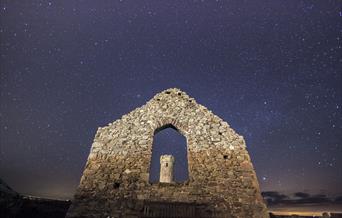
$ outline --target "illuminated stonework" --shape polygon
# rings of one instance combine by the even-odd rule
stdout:
[[[159,182],[166,183],[172,183],[173,181],[173,175],[174,161],[174,157],[171,155],[162,155],[160,158],[160,178]]]
[[[77,191],[72,205],[66,217],[157,217],[166,214],[176,214],[183,217],[220,217],[263,218],[268,217],[268,213],[260,193],[258,182],[243,137],[238,135],[228,124],[205,107],[199,104],[185,93],[178,89],[168,89],[156,95],[144,105],[134,110],[116,121],[98,129]],[[187,147],[189,171],[189,180],[183,183],[149,183],[149,175],[153,136],[159,131],[170,126],[178,130],[187,139]],[[184,214],[178,214],[183,210]]]

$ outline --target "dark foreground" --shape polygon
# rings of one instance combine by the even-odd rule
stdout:
[[[0,200],[0,217],[3,218],[48,218],[46,217],[53,218],[64,218],[70,204],[70,201],[63,201],[47,199],[35,198],[31,198],[20,196],[16,201],[9,204],[2,204],[4,199]]]
[[[320,218],[318,217],[326,218],[342,218],[342,213],[333,213],[320,216],[307,216],[291,215],[275,215],[271,213],[270,214],[270,218]]]
[[[5,206],[0,198],[0,217],[3,218],[64,218],[71,203],[70,201],[62,201],[56,200],[27,197],[22,197],[18,199],[17,203]],[[322,217],[327,218],[325,217],[336,218],[342,218],[342,214],[336,214],[336,213],[329,216],[301,216],[295,215],[285,216],[270,214],[270,218],[301,218]],[[179,217],[173,215],[172,218],[177,218]],[[183,218],[192,218],[190,217],[182,217]]]
[[[71,203],[70,201],[66,201],[47,199],[35,197],[24,196],[18,193],[13,190],[4,182],[0,178],[0,218],[60,218],[64,218],[67,211]]]
[[[47,199],[35,197],[26,196],[19,194],[13,190],[5,183],[0,179],[0,218],[64,218],[71,203],[71,201],[67,201]],[[288,218],[293,217],[297,218],[304,217],[309,218],[309,216],[298,216],[294,215],[288,216],[282,216],[270,214],[270,218]],[[342,214],[331,214],[329,215],[320,217],[342,218]],[[173,218],[178,218],[179,213],[175,214],[171,214]],[[185,216],[183,214],[182,218],[192,218]],[[167,218],[167,215],[163,217]]]

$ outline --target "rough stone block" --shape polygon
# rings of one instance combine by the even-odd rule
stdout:
[[[199,211],[196,217],[250,217],[265,218],[269,217],[265,205],[262,200],[258,183],[243,137],[238,135],[227,123],[180,90],[175,88],[166,90],[156,95],[142,107],[136,109],[104,127],[98,128],[86,166],[72,205],[66,217],[141,217],[147,202],[162,202],[170,207],[177,203],[192,205]],[[149,184],[149,166],[151,158],[153,137],[157,130],[171,125],[187,138],[189,173],[189,180],[183,183],[155,184]]]

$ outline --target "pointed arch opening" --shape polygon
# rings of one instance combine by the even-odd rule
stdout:
[[[188,152],[186,138],[178,131],[176,127],[171,124],[167,124],[155,130],[153,140],[152,149],[152,153],[150,162],[149,183],[159,183],[161,178],[160,172],[161,168],[161,159],[160,159],[162,155],[172,155],[174,159],[173,158],[173,163],[169,162],[163,162],[166,168],[170,169],[170,164],[173,165],[173,176],[172,181],[178,183],[182,183],[188,181],[189,177],[188,158]]]

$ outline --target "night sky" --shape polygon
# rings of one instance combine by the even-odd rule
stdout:
[[[248,150],[253,162],[262,191],[272,191],[289,194],[296,192],[333,196],[342,195],[342,87],[342,54],[341,50],[342,34],[342,1],[282,1],[278,0],[242,1],[205,0],[199,1],[156,1],[150,0],[128,1],[19,1],[1,0],[0,15],[0,92],[0,177],[18,192],[40,196],[71,198],[79,182],[96,131],[99,126],[104,126],[143,104],[159,92],[168,88],[177,87],[184,91],[229,123],[232,128],[245,137]],[[167,129],[157,134],[153,151],[159,152],[177,147],[173,152],[177,153],[176,177],[180,180],[186,176],[186,161],[181,162],[179,157],[184,156],[185,139],[173,129]],[[152,167],[152,178],[158,178],[158,159]]]

